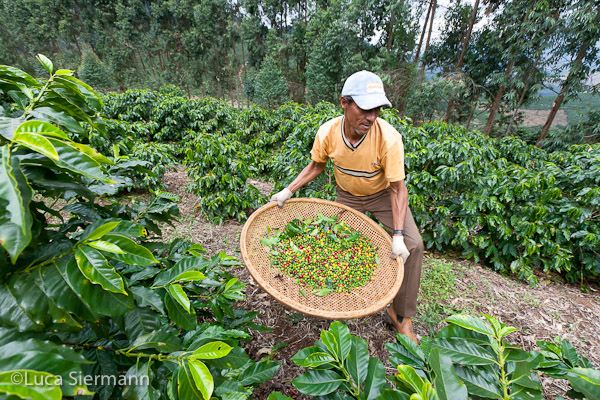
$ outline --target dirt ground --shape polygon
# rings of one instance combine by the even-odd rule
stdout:
[[[523,115],[523,126],[542,126],[546,121],[550,110],[539,110],[526,109],[522,110]],[[564,109],[559,109],[554,119],[553,118],[552,126],[563,125],[567,125],[567,114]]]
[[[533,288],[524,283],[502,276],[475,263],[449,258],[438,254],[426,253],[423,269],[441,260],[452,264],[457,276],[455,287],[458,295],[451,298],[448,305],[455,310],[470,310],[472,315],[484,313],[494,316],[507,325],[515,327],[520,330],[508,336],[508,340],[526,350],[537,350],[536,341],[549,340],[558,337],[571,341],[579,353],[587,357],[596,367],[600,368],[600,293],[594,288],[591,293],[584,293],[576,286],[565,284],[555,277],[540,275],[540,284]],[[271,391],[278,390],[292,398],[303,398],[289,382],[304,371],[289,360],[300,349],[314,344],[319,338],[321,330],[328,328],[330,321],[311,317],[305,317],[280,304],[263,291],[253,280],[242,265],[232,272],[246,284],[246,301],[240,302],[239,307],[260,312],[256,322],[272,328],[273,332],[254,332],[252,340],[245,347],[250,357],[256,360],[270,353],[275,346],[286,345],[273,353],[272,359],[282,364],[274,378],[255,389],[254,399],[265,399]],[[198,198],[184,191],[188,180],[183,170],[166,173],[164,180],[171,192],[181,195],[180,209],[181,217],[176,227],[163,230],[166,238],[184,237],[202,245],[210,255],[223,251],[229,255],[240,256],[238,244],[242,225],[231,221],[217,227],[204,221],[196,207]],[[365,318],[346,321],[352,334],[367,340],[369,344],[369,354],[383,361],[389,375],[397,372],[387,359],[389,355],[383,344],[395,341],[395,334],[384,318],[384,310]],[[554,399],[556,395],[564,396],[568,386],[566,381],[542,379],[545,399]],[[271,184],[253,181],[254,185],[262,192],[268,194],[273,189]],[[427,329],[417,323],[414,330],[419,339],[428,334]]]

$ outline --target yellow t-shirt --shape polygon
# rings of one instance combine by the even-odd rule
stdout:
[[[376,193],[389,187],[389,183],[405,179],[404,162],[404,151],[402,137],[398,131],[383,119],[377,118],[366,135],[358,142],[353,145],[344,137],[343,126],[344,117],[341,116],[328,121],[321,126],[317,132],[311,153],[311,157],[315,162],[324,163],[330,158],[334,165],[336,182],[344,190],[356,196],[364,196]]]

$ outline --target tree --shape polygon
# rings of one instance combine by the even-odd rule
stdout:
[[[288,85],[286,80],[276,62],[272,57],[268,57],[263,62],[262,66],[255,79],[255,94],[254,99],[260,106],[272,109],[280,105],[286,101],[288,93]]]

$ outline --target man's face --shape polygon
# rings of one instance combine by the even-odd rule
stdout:
[[[370,110],[364,110],[358,107],[354,101],[348,102],[342,96],[341,100],[341,104],[345,114],[345,119],[353,132],[360,136],[364,136],[368,132],[380,113],[380,106]]]

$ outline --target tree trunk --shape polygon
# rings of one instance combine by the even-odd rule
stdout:
[[[435,13],[437,6],[437,0],[433,0],[432,7],[431,15],[428,34],[426,42],[426,45],[423,53],[423,57],[424,59],[426,55],[429,47],[432,30],[433,20],[434,22]],[[425,60],[423,60],[420,73],[419,74],[418,86],[421,86],[424,76],[425,64]]]
[[[418,60],[420,55],[420,51],[424,37],[426,32],[433,1],[432,0],[429,4],[426,15],[426,17],[420,37],[415,56],[413,63],[416,64]]]
[[[504,82],[500,87],[495,97],[490,110],[490,114],[487,121],[485,126],[484,133],[487,137],[490,134],[494,119],[506,88]],[[505,73],[505,83],[509,78],[515,63],[515,59],[512,59],[509,64]]]
[[[571,81],[573,80],[573,71],[577,69],[578,66],[582,61],[586,54],[589,47],[589,43],[586,43],[578,54],[574,62],[574,66],[570,70],[569,74],[561,86],[561,90],[554,102],[551,110],[536,142],[536,146],[540,146],[541,142],[545,139],[548,133],[554,119],[566,95],[566,93]]]
[[[393,29],[395,21],[395,14],[396,13],[392,12],[390,18],[388,29],[387,48],[387,52],[391,51],[393,43]]]
[[[455,72],[459,72],[462,68],[464,64],[464,58],[470,39],[472,31],[477,15],[478,8],[480,0],[476,0],[475,4],[472,11],[469,22],[469,25],[462,44],[462,49],[455,67]],[[446,112],[445,121],[449,122],[452,112],[454,108],[454,100],[451,96],[448,105]]]

